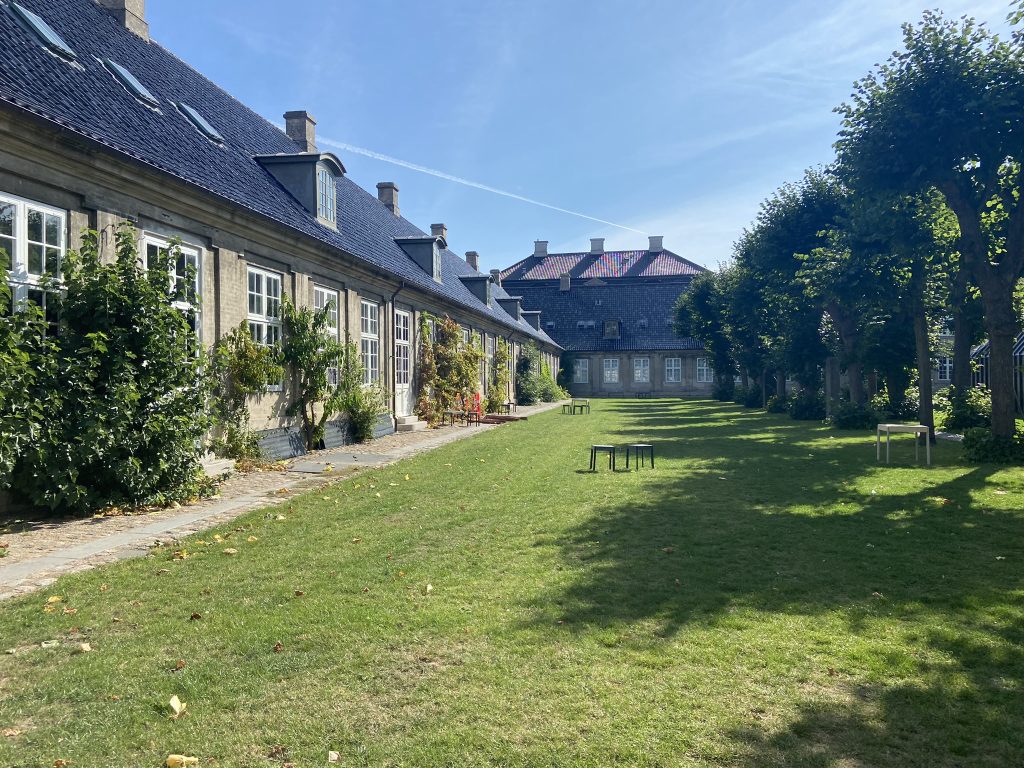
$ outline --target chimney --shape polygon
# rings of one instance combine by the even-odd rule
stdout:
[[[447,228],[445,224],[441,223],[431,224],[431,233],[433,237],[438,238],[443,242],[442,247],[447,247]]]
[[[548,241],[536,240],[535,243],[535,247],[534,256],[543,257],[547,256]]]
[[[571,279],[569,273],[562,273],[560,276],[560,292],[568,292],[570,289]]]
[[[318,152],[315,141],[315,129],[316,121],[309,113],[303,110],[286,112],[284,116],[286,123],[286,133],[296,144],[302,153],[313,153]]]
[[[590,254],[597,255],[604,253],[604,238],[591,238]]]
[[[497,269],[490,270],[491,281],[500,288],[501,285],[501,270]]]
[[[148,24],[145,19],[145,0],[97,0],[98,5],[114,16],[117,21],[130,31],[148,42],[149,38],[149,31]]]
[[[396,216],[400,216],[399,201],[399,189],[394,182],[381,182],[376,185],[378,192],[378,200],[382,203]]]
[[[474,251],[468,251],[465,255],[467,264],[476,271],[479,271],[479,256],[478,252]]]
[[[649,236],[649,252],[654,253],[659,253],[663,251],[663,236]]]

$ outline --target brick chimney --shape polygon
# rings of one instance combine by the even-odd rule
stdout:
[[[145,19],[145,0],[96,0],[99,6],[115,17],[124,27],[148,42],[150,38],[148,24]]]
[[[469,266],[475,270],[479,272],[479,256],[478,252],[474,251],[468,251],[465,255],[466,261]]]
[[[378,192],[378,199],[396,216],[400,216],[399,201],[399,189],[394,182],[381,182],[376,185]]]
[[[296,144],[302,153],[313,153],[318,151],[315,142],[315,131],[316,121],[309,113],[303,110],[285,112],[284,116],[286,123],[286,133]]]
[[[443,247],[447,247],[447,228],[445,224],[441,223],[431,224],[431,233],[433,237],[441,239],[443,242]]]
[[[501,287],[501,270],[497,269],[490,270],[491,281],[497,286]]]
[[[663,251],[663,236],[649,236],[649,252],[654,253],[659,253]]]
[[[547,256],[548,241],[536,240],[535,243],[535,247],[534,256],[543,257]]]
[[[560,275],[560,292],[569,292],[571,284],[571,279],[570,274],[566,272]]]
[[[590,250],[590,254],[595,255],[599,255],[605,253],[604,244],[604,238],[590,238],[591,245]]]

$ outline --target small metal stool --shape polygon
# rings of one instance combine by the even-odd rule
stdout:
[[[562,414],[574,415],[574,411],[573,407],[571,403],[563,403],[562,406]]]
[[[635,458],[634,463],[639,467],[644,465],[645,454],[650,456],[652,469],[655,467],[653,445],[649,444],[638,444],[627,445],[626,450],[626,468],[630,469],[630,457],[632,452]]]
[[[478,426],[481,425],[481,417],[479,413],[475,411],[468,411],[465,415],[465,422],[467,426],[474,424]]]
[[[616,468],[616,449],[614,445],[599,445],[591,445],[590,466],[590,471],[596,471],[597,458],[598,452],[606,452],[609,456],[609,468],[614,471]]]

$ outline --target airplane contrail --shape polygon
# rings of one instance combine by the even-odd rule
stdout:
[[[385,162],[456,183],[513,199],[540,207],[644,235],[649,233],[628,226],[550,204],[474,181],[383,154],[369,149],[334,140],[318,137],[318,143]]]

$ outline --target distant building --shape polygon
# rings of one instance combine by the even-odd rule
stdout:
[[[502,288],[510,295],[521,297],[524,310],[543,313],[542,329],[565,350],[562,358],[563,380],[574,396],[630,396],[638,392],[658,396],[709,396],[714,385],[714,372],[700,340],[676,337],[673,328],[673,308],[677,299],[704,268],[664,248],[660,237],[652,237],[646,250],[605,251],[603,239],[592,239],[589,252],[547,253],[547,241],[536,241],[534,254],[500,272]]]

